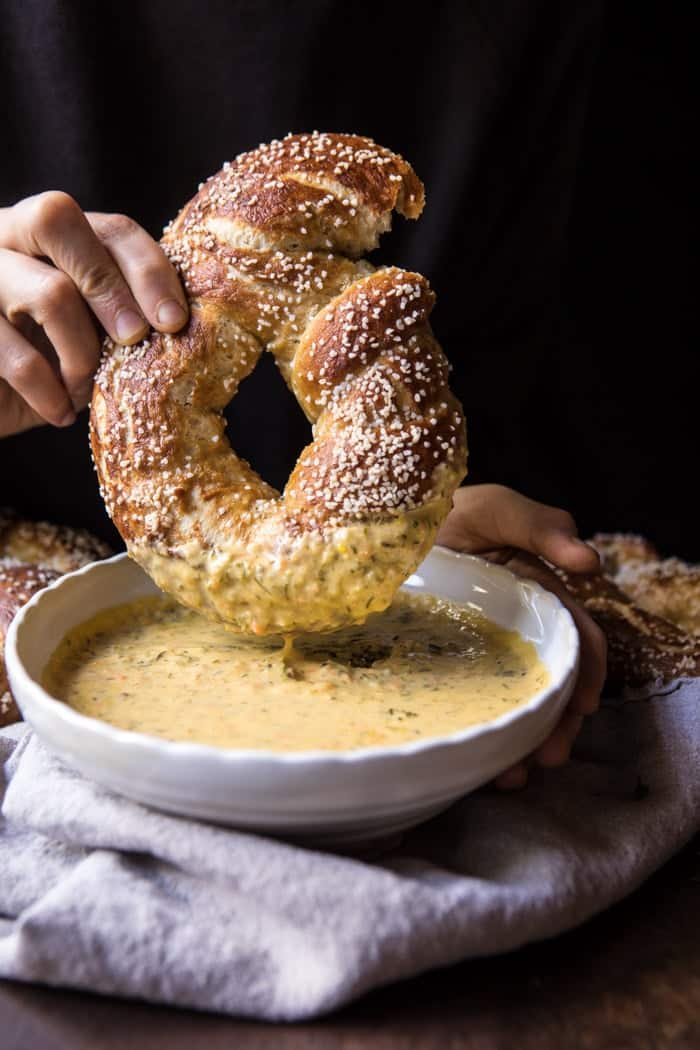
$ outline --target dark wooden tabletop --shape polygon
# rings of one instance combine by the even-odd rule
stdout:
[[[188,1050],[228,1048],[262,1050],[460,1050],[700,1050],[700,838],[696,840],[632,896],[572,933],[507,955],[465,963],[378,991],[327,1019],[296,1025],[272,1025],[0,981],[0,1050],[118,1050]]]

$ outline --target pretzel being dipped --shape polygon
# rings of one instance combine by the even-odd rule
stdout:
[[[93,396],[91,416],[93,454],[105,503],[131,554],[160,585],[183,603],[245,631],[262,634],[333,629],[383,609],[429,549],[467,467],[462,409],[447,388],[448,364],[427,322],[435,298],[424,277],[395,268],[375,269],[361,257],[389,227],[392,210],[416,219],[424,204],[423,186],[405,160],[363,137],[313,133],[284,138],[239,157],[206,182],[166,231],[161,244],[180,272],[191,306],[190,324],[176,336],[153,333],[138,347],[123,347],[107,341]],[[314,428],[314,442],[303,451],[281,497],[228,446],[222,412],[264,349],[270,350]]]

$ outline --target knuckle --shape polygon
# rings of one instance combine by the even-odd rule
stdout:
[[[12,355],[7,365],[5,372],[6,377],[10,384],[20,389],[26,389],[38,385],[41,381],[43,368],[38,354],[26,352],[20,352]]]
[[[117,290],[117,282],[113,271],[108,264],[96,263],[87,268],[81,276],[80,283],[80,291],[86,299],[100,299],[112,297]]]
[[[142,288],[149,287],[153,294],[161,293],[172,297],[171,284],[168,280],[167,268],[169,264],[163,255],[162,261],[146,261],[135,267],[133,271],[133,279]]]
[[[36,315],[39,323],[56,314],[64,311],[70,302],[76,295],[76,289],[71,279],[63,271],[51,270],[38,281],[36,297],[37,304]]]
[[[505,500],[509,499],[513,495],[513,491],[503,485],[495,483],[485,483],[471,490],[476,493],[478,499],[483,506],[502,506]]]
[[[140,228],[136,222],[128,216],[123,214],[106,214],[100,217],[98,228],[100,239],[106,242],[123,239],[131,236],[138,232]]]
[[[33,198],[33,216],[34,224],[40,229],[51,231],[58,229],[73,221],[76,215],[80,210],[76,202],[69,194],[62,191],[46,191]]]

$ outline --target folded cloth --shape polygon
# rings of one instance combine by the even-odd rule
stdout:
[[[25,726],[0,733],[0,752],[6,761],[0,844],[0,957],[0,976],[274,1020],[298,1020],[330,1011],[373,987],[471,956],[500,953],[571,928],[632,890],[700,828],[700,681],[693,678],[607,704],[586,724],[573,761],[563,769],[535,772],[527,789],[510,795],[485,787],[406,836],[400,846],[374,862],[320,852],[159,813],[106,791],[61,765]]]

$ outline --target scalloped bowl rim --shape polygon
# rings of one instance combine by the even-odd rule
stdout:
[[[577,670],[579,659],[579,637],[571,614],[556,596],[534,581],[521,579],[504,567],[468,554],[464,554],[436,545],[427,556],[447,557],[459,562],[472,563],[495,580],[517,588],[521,601],[553,603],[568,628],[569,642],[568,657],[557,680],[551,681],[527,701],[497,717],[445,735],[425,737],[415,741],[342,750],[320,750],[280,751],[265,749],[220,747],[191,741],[179,741],[131,730],[121,729],[106,722],[77,712],[64,702],[51,696],[26,669],[18,651],[20,633],[30,629],[34,611],[50,593],[74,586],[76,580],[89,574],[110,571],[110,566],[124,562],[129,556],[124,552],[107,559],[91,563],[58,579],[32,597],[15,616],[8,630],[5,643],[5,655],[9,678],[20,709],[27,694],[67,726],[89,731],[112,744],[168,753],[174,757],[207,759],[226,763],[265,762],[311,766],[330,763],[349,764],[391,757],[409,756],[464,744],[471,740],[495,735],[548,701],[565,687]],[[103,605],[105,609],[122,603],[117,601]],[[410,586],[410,576],[402,589]],[[423,593],[433,593],[429,587]]]

